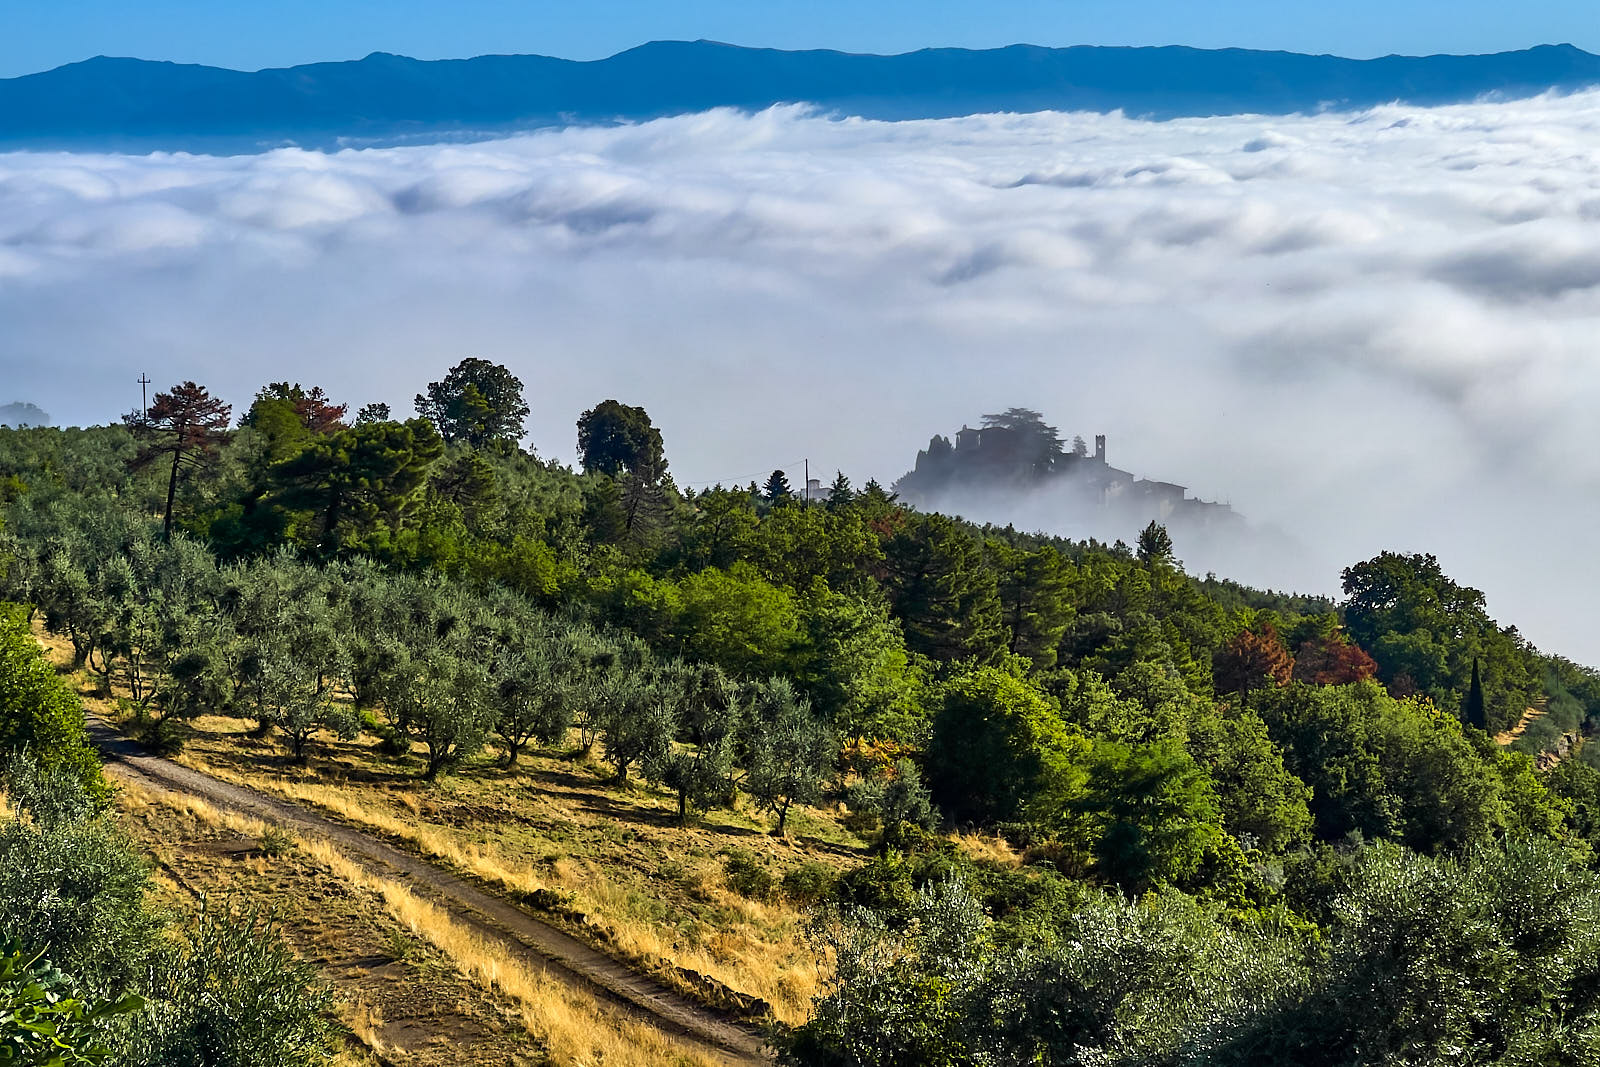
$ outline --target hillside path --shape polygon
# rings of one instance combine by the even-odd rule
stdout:
[[[382,877],[395,880],[449,911],[453,918],[555,978],[592,995],[603,1007],[645,1022],[734,1065],[768,1064],[761,1035],[752,1027],[692,1001],[648,975],[639,972],[464,879],[424,859],[397,849],[371,834],[280,799],[229,783],[147,753],[103,719],[88,716],[89,732],[113,771],[165,790],[197,796],[218,807],[243,813],[300,833],[316,835],[337,846],[352,861]]]
[[[1498,745],[1508,746],[1521,737],[1532,723],[1546,713],[1548,700],[1544,697],[1536,700],[1534,705],[1526,708],[1521,718],[1515,726],[1494,736],[1494,740]]]

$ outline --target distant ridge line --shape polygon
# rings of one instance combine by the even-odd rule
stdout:
[[[493,55],[428,62],[376,51],[360,59],[245,72],[201,65],[103,56],[0,82],[0,148],[192,148],[249,151],[284,143],[324,146],[492,136],[510,130],[649,119],[722,107],[756,111],[780,103],[808,103],[830,113],[894,120],[1047,110],[1114,111],[1155,119],[1247,113],[1276,114],[1365,108],[1389,102],[1436,105],[1600,87],[1600,58],[1566,43],[1487,55],[1387,56],[1369,60],[1246,49],[1019,45],[983,50],[932,48],[895,55],[750,48],[708,41],[658,41],[601,60],[577,61],[534,55]]]

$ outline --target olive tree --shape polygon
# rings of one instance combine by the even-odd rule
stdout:
[[[744,786],[749,795],[778,818],[774,833],[781,836],[785,831],[787,815],[795,803],[810,803],[818,798],[836,747],[830,728],[813,714],[808,700],[798,696],[786,678],[773,677],[757,693],[746,745],[748,766]]]

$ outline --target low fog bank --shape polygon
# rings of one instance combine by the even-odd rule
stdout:
[[[1251,583],[1261,587],[1327,595],[1338,593],[1338,571],[1347,561],[1319,554],[1284,530],[1250,521],[1235,511],[1230,521],[1185,518],[1182,514],[1161,515],[1158,509],[1108,508],[1081,501],[1057,487],[981,490],[970,487],[916,496],[912,501],[919,507],[1029,533],[1042,533],[1112,544],[1122,542],[1132,550],[1147,522],[1162,522],[1174,543],[1174,554],[1189,574],[1236,578],[1249,574]]]
[[[1139,122],[1113,116],[1046,114],[900,123],[831,120],[794,107],[749,116],[721,111],[622,128],[564,130],[487,143],[322,154],[293,150],[243,157],[0,154],[0,358],[10,394],[32,398],[62,423],[108,421],[137,406],[141,371],[161,385],[193,377],[242,406],[270,379],[320,384],[342,402],[384,401],[409,412],[411,397],[468,354],[509,364],[528,384],[530,443],[545,455],[571,460],[577,414],[607,396],[646,407],[661,427],[679,484],[749,483],[777,468],[894,481],[929,437],[1013,404],[1039,409],[1066,433],[1108,434],[1116,465],[1228,503],[1287,550],[1176,543],[1190,570],[1333,594],[1341,567],[1385,549],[1436,552],[1450,575],[1488,592],[1491,611],[1546,648],[1600,664],[1600,638],[1587,625],[1600,559],[1571,547],[1600,519],[1600,451],[1593,447],[1600,369],[1592,354],[1600,297],[1600,94],[1555,99],[1344,115]],[[1017,525],[1071,526],[1029,500]]]

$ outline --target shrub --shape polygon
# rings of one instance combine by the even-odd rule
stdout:
[[[736,850],[729,853],[725,860],[726,881],[730,889],[746,898],[761,901],[768,901],[773,897],[777,881],[757,857],[746,851]]]
[[[813,861],[808,861],[785,872],[781,879],[780,884],[784,896],[797,905],[809,906],[831,895],[836,876],[833,870],[824,864]]]
[[[149,721],[135,728],[134,735],[141,745],[153,754],[164,757],[178,756],[190,736],[185,726],[171,717],[164,717],[157,720]]]
[[[102,777],[99,760],[87,736],[82,705],[51,669],[28,628],[26,611],[13,605],[0,605],[0,753],[28,750],[43,770],[64,768],[80,780],[93,797],[101,801],[109,797],[109,788]]]
[[[334,1028],[328,1017],[333,998],[309,965],[295,958],[270,922],[255,910],[233,915],[204,901],[179,946],[157,967],[156,986],[162,995],[136,1023],[125,1062],[143,1067],[172,1064],[204,1064],[208,1067],[317,1067],[331,1062]]]

